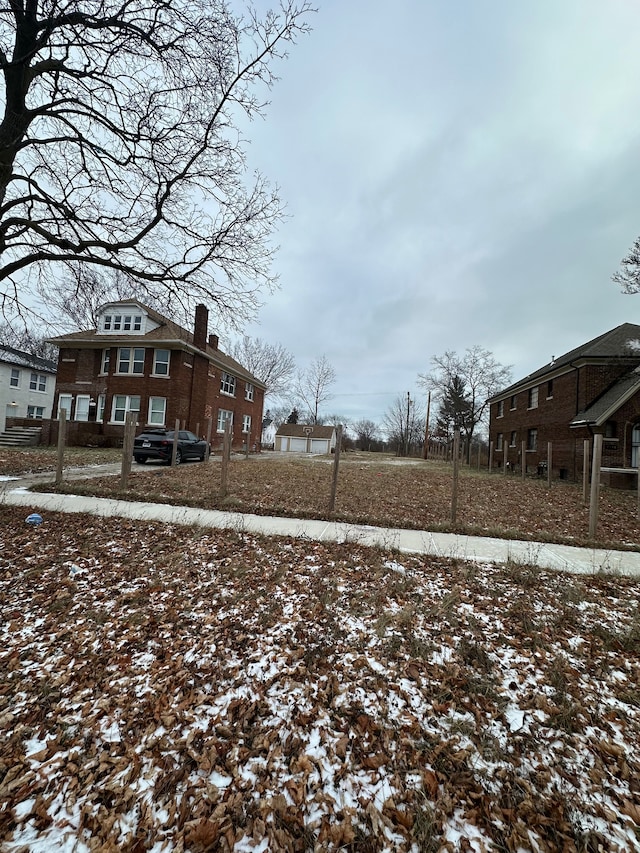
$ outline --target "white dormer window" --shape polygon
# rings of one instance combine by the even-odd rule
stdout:
[[[235,396],[236,378],[230,374],[226,373],[222,373],[221,380],[221,393],[231,396]]]
[[[143,315],[131,312],[127,313],[111,313],[103,315],[101,329],[104,332],[117,332],[136,333],[141,332],[143,325]]]

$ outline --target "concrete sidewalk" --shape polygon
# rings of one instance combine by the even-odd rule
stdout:
[[[440,556],[480,562],[515,563],[578,573],[614,572],[640,577],[640,553],[583,548],[563,545],[516,540],[509,540],[393,528],[384,528],[327,521],[253,515],[151,503],[133,502],[102,498],[31,492],[26,487],[39,477],[11,480],[5,479],[0,485],[0,503],[25,507],[31,510],[94,514],[100,516],[114,516],[133,519],[162,521],[167,523],[231,529],[273,536],[288,536],[316,541],[349,542],[397,550],[401,552]]]

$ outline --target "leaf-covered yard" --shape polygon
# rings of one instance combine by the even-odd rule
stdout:
[[[3,851],[334,851],[640,851],[640,614],[637,580],[613,576],[578,577],[513,566],[503,567],[407,556],[359,547],[262,538],[244,534],[47,513],[40,528],[25,524],[25,510],[4,507],[0,522],[0,833]]]
[[[555,480],[549,489],[545,480],[461,469],[456,526],[451,527],[452,466],[435,462],[394,460],[371,454],[360,457],[343,456],[340,467],[334,519],[352,523],[434,530],[452,530],[477,535],[537,540],[623,549],[640,547],[640,526],[637,493],[605,488],[601,490],[596,544],[589,540],[589,507],[584,504],[581,485]],[[212,458],[208,464],[188,464],[172,469],[159,465],[135,466],[126,492],[121,491],[118,476],[63,484],[62,490],[78,493],[271,515],[329,519],[328,507],[332,476],[332,460],[325,457],[284,459],[263,454],[261,458],[234,458],[229,469],[227,498],[220,498],[221,460]]]

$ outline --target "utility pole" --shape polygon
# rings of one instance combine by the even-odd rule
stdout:
[[[426,460],[428,457],[429,428],[430,417],[431,391],[428,392],[427,410],[425,428],[425,435],[423,453],[423,458]]]
[[[407,400],[406,423],[406,431],[405,452],[405,456],[408,457],[409,455],[409,446],[410,442],[409,433],[410,402],[410,392],[407,392]]]

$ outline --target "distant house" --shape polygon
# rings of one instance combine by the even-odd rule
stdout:
[[[552,466],[554,476],[576,480],[582,476],[585,439],[589,439],[592,450],[594,433],[603,434],[603,469],[636,469],[640,460],[640,325],[626,323],[552,360],[548,364],[490,398],[490,438],[494,446],[494,465],[503,465],[505,448],[508,463],[519,468],[524,463],[528,472],[546,467],[548,442],[552,442]],[[611,477],[603,479],[616,485],[615,471],[610,470]],[[525,441],[525,459],[521,460],[521,444]]]
[[[55,362],[35,356],[6,345],[0,345],[0,431],[4,431],[7,419],[27,419],[36,421],[51,417],[54,395],[56,367]]]
[[[332,426],[307,425],[302,424],[283,424],[277,431],[275,437],[275,451],[293,451],[317,454],[327,454],[334,450],[336,442],[336,429]]]
[[[244,446],[248,440],[251,449],[260,447],[264,393],[264,385],[236,361],[219,349],[217,335],[208,335],[208,309],[203,305],[196,306],[193,333],[136,300],[107,303],[98,311],[97,328],[55,337],[49,341],[60,348],[54,406],[54,418],[64,407],[72,424],[80,422],[85,430],[109,437],[122,437],[127,412],[135,412],[139,426],[146,428],[174,427],[176,419],[187,429],[206,437],[209,419],[212,419],[212,444],[220,443],[227,420],[232,422],[233,446]]]

